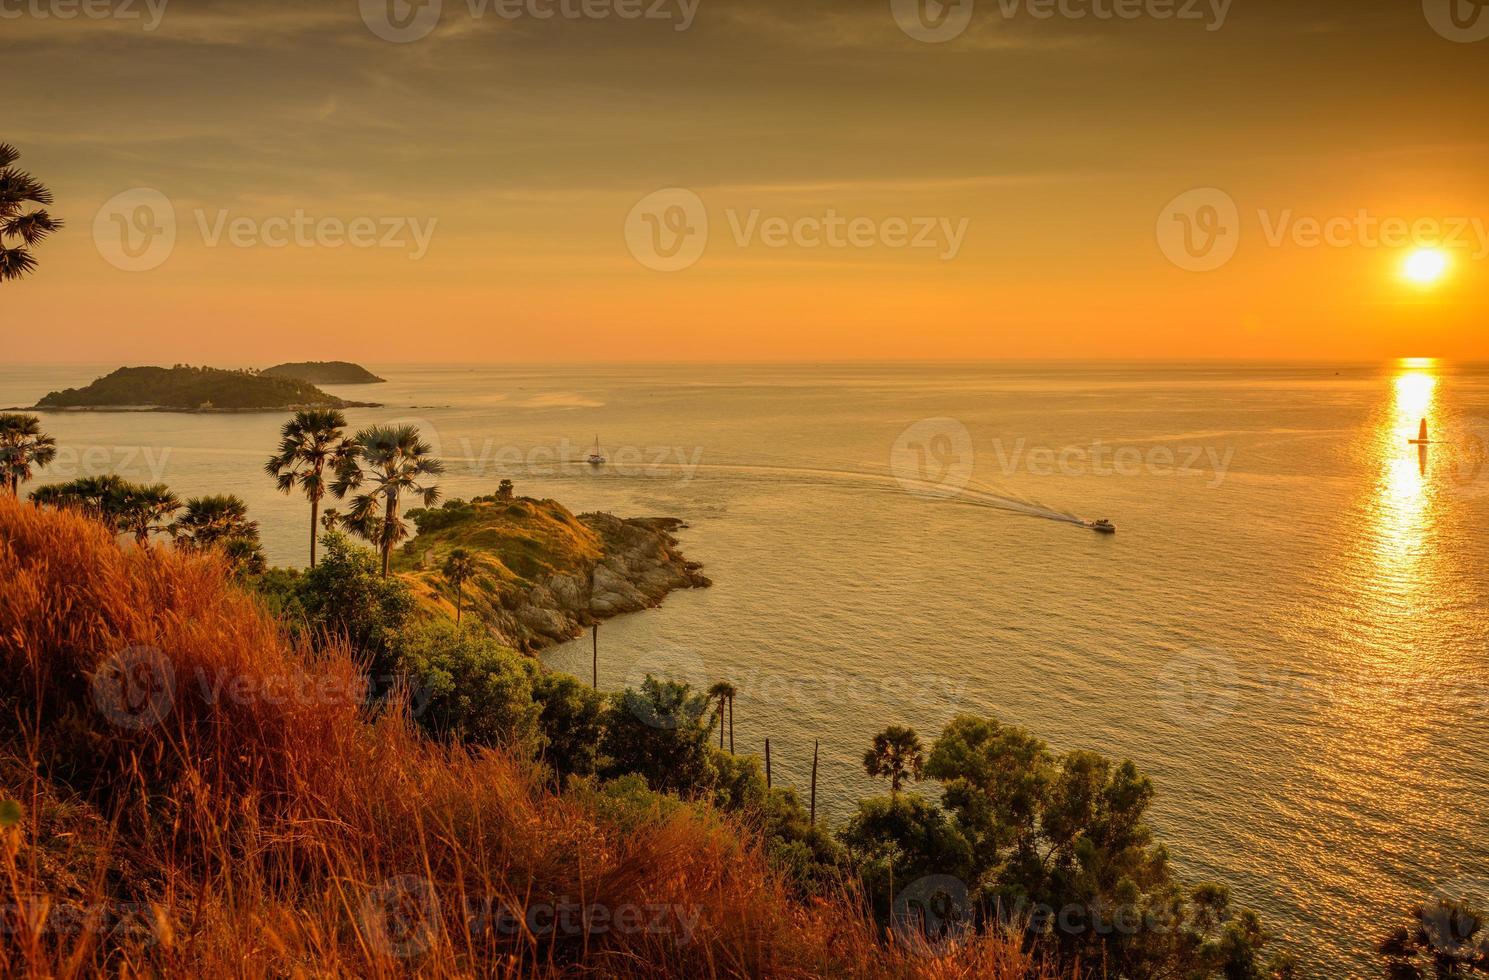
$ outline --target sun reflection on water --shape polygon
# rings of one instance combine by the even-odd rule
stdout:
[[[1425,419],[1430,436],[1438,383],[1434,361],[1416,358],[1404,360],[1394,382],[1394,399],[1377,435],[1377,450],[1384,467],[1374,507],[1378,568],[1384,578],[1406,592],[1416,592],[1414,586],[1420,581],[1417,566],[1431,521],[1431,496],[1429,490],[1430,449],[1411,445]]]

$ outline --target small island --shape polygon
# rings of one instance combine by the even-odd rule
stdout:
[[[280,377],[302,381],[314,385],[347,385],[383,383],[387,380],[372,373],[360,365],[344,361],[312,361],[308,362],[292,362],[276,365],[260,372],[261,376]]]
[[[64,410],[222,412],[284,411],[315,408],[381,407],[373,403],[352,402],[327,394],[308,382],[244,370],[232,370],[180,365],[169,367],[122,367],[84,387],[50,392],[33,407],[38,410]]]
[[[502,642],[518,650],[533,652],[578,636],[587,627],[614,616],[657,606],[673,590],[709,587],[713,583],[701,572],[701,564],[684,559],[671,532],[685,525],[675,518],[620,518],[604,513],[574,514],[554,500],[512,496],[506,487],[496,495],[447,501],[442,507],[408,512],[419,531],[393,561],[425,608],[454,616],[456,599],[462,600],[466,614],[479,618]],[[450,552],[461,548],[472,556],[476,569],[458,597],[440,570]]]

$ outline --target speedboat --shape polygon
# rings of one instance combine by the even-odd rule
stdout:
[[[1115,525],[1109,520],[1103,519],[1095,521],[1088,522],[1087,527],[1098,533],[1107,534],[1115,534],[1116,530]]]

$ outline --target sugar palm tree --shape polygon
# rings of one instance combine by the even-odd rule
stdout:
[[[215,495],[188,499],[183,506],[183,511],[171,526],[170,533],[180,546],[189,550],[202,550],[225,541],[236,539],[258,540],[259,523],[248,519],[247,504],[236,495]]]
[[[737,688],[728,682],[720,681],[712,685],[707,692],[709,698],[718,702],[717,715],[719,719],[720,733],[720,749],[724,748],[725,714],[727,710],[729,734],[729,750],[732,755],[734,751],[734,740],[732,716],[732,708],[734,700],[737,695]]]
[[[33,503],[39,506],[47,506],[59,509],[74,508],[114,526],[118,524],[116,508],[129,484],[117,476],[110,474],[102,476],[84,477],[63,483],[52,484],[38,488],[29,496]]]
[[[455,587],[457,595],[457,626],[461,621],[463,602],[463,588],[465,583],[476,571],[475,561],[471,554],[464,549],[453,549],[447,557],[442,568],[442,576]]]
[[[134,535],[138,546],[148,547],[150,534],[155,533],[168,533],[172,527],[166,520],[183,506],[178,497],[164,484],[146,485],[127,484],[116,495],[105,501],[105,507],[116,517],[119,530]]]
[[[864,755],[865,770],[870,777],[889,779],[891,794],[897,794],[908,777],[918,780],[922,777],[924,761],[924,749],[918,736],[913,729],[901,726],[890,726],[874,738],[872,746]]]
[[[0,415],[0,485],[17,497],[20,486],[32,478],[35,469],[44,467],[54,460],[57,452],[55,440],[41,431],[39,418],[33,415],[8,413]]]
[[[310,567],[315,568],[318,531],[318,514],[322,500],[330,487],[329,476],[343,467],[352,448],[344,433],[346,419],[340,411],[324,409],[299,411],[282,429],[279,452],[265,463],[266,473],[275,478],[279,490],[289,495],[298,484],[311,505],[310,542]]]
[[[442,493],[437,485],[425,485],[423,478],[445,472],[443,463],[432,456],[432,447],[422,440],[417,426],[376,426],[357,432],[331,490],[339,497],[371,483],[370,489],[356,494],[343,524],[375,545],[381,553],[381,570],[384,578],[388,577],[392,548],[410,534],[400,509],[403,496],[408,493],[421,497],[424,507],[433,507]]]
[[[52,217],[44,208],[28,209],[31,204],[49,205],[54,201],[50,190],[30,175],[13,167],[20,153],[12,144],[0,143],[0,282],[19,279],[35,270],[37,264],[31,250],[50,234],[63,226],[63,221]]]

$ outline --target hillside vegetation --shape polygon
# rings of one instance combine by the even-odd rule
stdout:
[[[287,410],[310,407],[351,407],[363,405],[335,397],[304,381],[244,371],[178,365],[174,367],[127,367],[118,369],[84,387],[51,392],[38,402],[36,408],[159,408],[183,411],[213,411]]]
[[[233,587],[217,560],[167,550],[119,549],[107,528],[77,513],[49,511],[0,496],[0,842],[0,903],[8,912],[0,937],[0,975],[483,976],[1025,977],[1029,961],[999,938],[985,937],[938,955],[883,941],[852,901],[836,894],[800,899],[768,865],[759,841],[740,824],[705,805],[558,792],[531,761],[503,750],[458,748],[421,735],[397,700],[377,713],[368,708],[359,665],[337,644],[290,640],[254,597]],[[573,908],[586,912],[561,929],[503,911]]]

